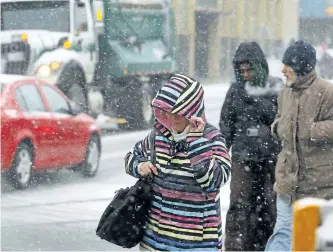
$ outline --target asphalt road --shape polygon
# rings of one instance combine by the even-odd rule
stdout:
[[[138,132],[122,133],[103,137],[102,143],[103,149],[99,171],[95,178],[84,178],[81,174],[64,170],[36,176],[36,182],[30,187],[24,191],[15,190],[2,178],[1,191],[1,251],[11,250],[42,251],[48,250],[57,251],[81,251],[85,250],[104,251],[130,251],[113,245],[98,238],[95,232],[100,216],[114,195],[114,191],[120,187],[132,185],[136,181],[124,172],[124,156],[138,140],[142,139],[149,131],[136,131]],[[205,86],[205,101],[207,118],[212,124],[217,125],[221,107],[228,85],[224,84]],[[221,200],[224,207],[228,207],[228,190],[227,185],[224,194],[227,198]],[[134,247],[132,251],[138,251]]]

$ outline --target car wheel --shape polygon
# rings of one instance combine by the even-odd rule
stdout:
[[[99,137],[93,134],[88,144],[86,154],[85,160],[83,166],[83,173],[85,177],[92,177],[96,175],[99,167],[100,157],[101,156],[100,145]]]
[[[32,164],[33,166],[32,150],[30,146],[24,143],[21,143],[17,148],[15,153],[13,162],[12,166],[10,170],[10,177],[12,181],[13,186],[19,189],[25,189],[29,185],[32,175]]]

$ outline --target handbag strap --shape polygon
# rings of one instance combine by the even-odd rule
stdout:
[[[155,142],[155,128],[152,129],[149,140],[150,148],[150,161],[155,167],[156,165],[156,159]],[[153,179],[153,175],[151,175],[147,177],[142,179],[144,181],[148,182],[148,184],[151,184]]]
[[[150,152],[151,162],[155,167],[156,165],[156,158],[155,143],[155,128],[153,128],[152,132],[151,130],[150,141]]]

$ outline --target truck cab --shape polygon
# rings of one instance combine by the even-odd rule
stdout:
[[[65,1],[61,0],[53,1],[28,0],[20,1],[5,1],[1,1],[1,55],[2,67],[1,72],[8,74],[35,75],[51,83],[58,86],[73,100],[84,107],[88,104],[88,93],[90,90],[89,84],[93,82],[93,77],[99,54],[92,12],[90,2],[86,0],[74,1]]]
[[[106,115],[118,124],[127,123],[130,128],[138,128],[151,125],[153,116],[150,104],[152,99],[162,82],[166,80],[176,69],[177,65],[173,56],[174,48],[173,16],[171,7],[163,0],[58,0],[54,1],[46,0],[2,0],[1,5],[1,73],[12,74],[34,75],[57,86],[71,99],[89,113],[96,116],[102,114]]]

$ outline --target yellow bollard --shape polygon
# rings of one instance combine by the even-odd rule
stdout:
[[[292,233],[293,231],[292,238],[292,251],[315,251],[316,241],[315,237],[316,233],[316,230],[320,224],[321,214],[320,210],[322,205],[326,203],[326,201],[321,199],[311,198],[306,198],[296,201],[293,205],[293,222]]]

